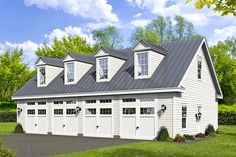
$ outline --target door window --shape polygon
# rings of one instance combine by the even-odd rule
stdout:
[[[100,114],[103,115],[108,115],[112,114],[112,109],[110,108],[101,108],[100,110]]]
[[[140,109],[140,114],[143,115],[150,115],[154,114],[154,107],[143,107],[141,108]]]
[[[86,108],[85,113],[88,115],[95,115],[96,113],[96,108]]]

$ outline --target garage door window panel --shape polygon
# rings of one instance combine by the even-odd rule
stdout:
[[[70,100],[71,101],[66,101],[66,104],[76,104],[76,101]]]
[[[132,115],[136,114],[136,108],[123,108],[123,114],[126,115]]]
[[[46,109],[38,109],[38,115],[46,115]]]
[[[27,105],[35,105],[35,102],[27,102]]]
[[[140,114],[143,115],[154,115],[154,111],[155,113],[154,108],[155,107],[141,107],[140,110]]]
[[[28,115],[35,115],[35,110],[33,109],[28,109],[27,112]]]
[[[86,100],[85,103],[88,104],[92,104],[96,103],[96,100]]]
[[[111,115],[112,113],[112,109],[110,108],[101,108],[100,111],[100,115]]]
[[[66,114],[69,115],[75,115],[76,113],[75,109],[66,109]]]
[[[96,115],[96,108],[86,108],[85,113],[87,115]]]
[[[55,106],[56,105],[63,104],[63,101],[54,101]]]
[[[63,109],[54,109],[54,115],[63,115]]]
[[[46,105],[46,102],[38,102],[38,105]]]

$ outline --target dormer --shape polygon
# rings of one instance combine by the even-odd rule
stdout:
[[[37,77],[37,87],[46,87],[61,71],[62,73],[63,67],[63,63],[61,59],[50,58],[44,57],[39,57],[37,61],[36,60]]]
[[[166,54],[166,50],[163,48],[157,45],[149,43],[145,41],[141,40],[133,49],[134,57],[134,78],[137,79],[146,79],[151,78],[151,77],[161,62],[165,56]]]
[[[102,47],[96,52],[95,56],[96,60],[96,81],[99,82],[106,82],[110,81],[122,66],[125,62],[127,59],[127,55],[123,52],[121,50],[117,50],[110,48],[106,47]]]
[[[82,55],[70,52],[63,58],[64,66],[64,79],[65,85],[67,85],[76,84],[84,75],[91,67],[95,64],[94,55]]]

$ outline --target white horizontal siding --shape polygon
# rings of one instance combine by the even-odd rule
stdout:
[[[216,91],[213,82],[208,66],[206,60],[203,50],[200,48],[197,53],[197,54],[193,59],[192,63],[189,68],[183,81],[182,82],[181,86],[182,86],[187,90],[182,94],[182,98],[181,103],[187,105],[187,128],[185,129],[179,129],[181,128],[180,124],[182,124],[175,121],[175,127],[177,132],[188,134],[195,134],[198,132],[197,127],[197,122],[195,116],[197,112],[197,106],[200,105],[202,106],[201,132],[203,132],[208,124],[213,124],[215,128],[218,128],[217,109],[218,108],[215,95]],[[202,78],[200,81],[197,77],[197,59],[198,55],[202,57]],[[178,116],[181,115],[181,106],[179,102],[178,102],[175,109],[176,115],[177,115],[176,120],[181,121],[181,117]]]

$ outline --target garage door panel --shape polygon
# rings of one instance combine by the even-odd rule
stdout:
[[[27,128],[26,132],[29,133],[35,133],[36,129],[35,126],[36,128],[35,123],[36,125],[36,117],[32,116],[28,116],[27,119]]]
[[[108,117],[100,117],[100,121],[99,132],[101,136],[112,136],[112,117],[110,116],[106,116]]]
[[[122,132],[124,137],[135,137],[136,135],[136,118],[135,116],[129,117],[127,117],[123,116],[122,121],[123,126],[122,127]]]
[[[154,138],[155,136],[155,117],[140,117],[140,122],[139,133],[141,137],[148,138]]]
[[[76,128],[76,117],[74,116],[67,116],[66,119],[65,128],[65,132],[68,134],[76,134],[77,133]]]
[[[96,135],[97,131],[97,120],[96,116],[89,116],[85,117],[85,125],[84,123],[85,127],[85,135]]]
[[[37,122],[38,120],[37,125],[37,133],[47,134],[48,129],[47,131],[48,127],[48,118],[45,116],[41,116],[37,118]]]
[[[53,133],[58,134],[59,133],[63,133],[63,116],[54,116],[53,120],[54,118],[53,123]]]

